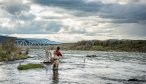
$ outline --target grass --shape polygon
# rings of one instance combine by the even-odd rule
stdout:
[[[44,68],[43,64],[37,64],[29,63],[24,65],[20,65],[16,68],[19,70],[25,70],[38,68]]]

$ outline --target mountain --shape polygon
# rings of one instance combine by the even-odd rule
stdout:
[[[4,36],[0,36],[0,43],[1,43],[5,40],[11,38],[15,38],[16,42],[19,42],[17,43],[24,41],[27,43],[40,44],[49,44],[47,45],[56,44],[62,44],[60,42],[52,41],[47,39],[43,39],[33,38],[20,38],[16,37]]]

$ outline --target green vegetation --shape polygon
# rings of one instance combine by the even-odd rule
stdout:
[[[2,52],[0,52],[0,62],[3,61],[11,61],[15,60],[24,59],[28,58],[29,56],[25,54],[15,54],[15,56],[13,56],[13,55]]]
[[[80,41],[76,43],[67,43],[59,45],[57,45],[54,47],[59,46],[61,47],[61,49],[68,50],[89,50],[104,51],[120,51],[135,52],[146,52],[146,40],[118,40],[114,39],[112,40],[103,40],[105,41],[98,40],[94,40]]]
[[[20,65],[16,68],[20,70],[25,70],[37,68],[44,68],[43,64],[36,64],[28,63],[30,64]]]
[[[15,38],[11,37],[8,37],[4,39],[0,44],[0,61],[6,61],[15,60],[28,58],[27,53],[23,53],[25,54],[21,53],[21,49],[16,46],[15,42]]]

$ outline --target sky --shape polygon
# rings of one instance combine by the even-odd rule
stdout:
[[[142,40],[146,40],[146,0],[0,0],[0,35],[5,35],[18,37],[29,38],[44,38],[55,41],[67,43],[68,42],[75,42],[83,40],[97,40],[118,39],[125,39]]]

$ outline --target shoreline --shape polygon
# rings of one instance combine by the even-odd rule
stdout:
[[[0,62],[13,61],[17,60],[21,60],[29,58],[29,56],[27,55],[21,55],[23,56],[19,56],[16,58],[11,58],[10,56],[6,56],[6,58],[2,58],[1,56]]]
[[[89,50],[77,49],[79,50],[72,49],[66,50],[68,49],[63,49],[60,51],[98,51],[96,52],[100,51],[98,52],[102,51],[105,52],[103,51],[108,52],[125,52],[138,53],[146,53],[146,52],[134,51],[126,51],[114,50]]]

